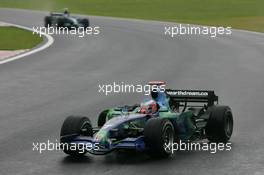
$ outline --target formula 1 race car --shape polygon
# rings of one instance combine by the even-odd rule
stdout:
[[[51,12],[50,15],[45,17],[44,20],[44,26],[47,27],[65,27],[69,28],[69,29],[73,27],[76,28],[82,27],[85,28],[89,27],[89,20],[86,18],[82,18],[71,16],[70,15],[68,11],[63,12],[65,13],[55,13]]]
[[[213,91],[201,90],[175,90],[167,89],[163,91],[158,87],[156,91],[152,91],[150,100],[145,101],[139,105],[125,106],[107,109],[100,113],[98,120],[97,127],[93,127],[89,118],[82,116],[69,116],[64,122],[61,129],[60,141],[63,146],[63,151],[72,156],[81,156],[88,152],[92,154],[99,155],[106,154],[114,150],[129,150],[146,151],[152,155],[161,156],[168,156],[172,154],[171,148],[167,146],[180,141],[195,141],[204,139],[208,139],[210,142],[225,143],[230,139],[233,129],[233,117],[230,107],[218,105],[218,98]],[[75,149],[70,149],[71,145],[83,145]],[[159,87],[163,82],[157,82],[149,84],[155,84]],[[85,151],[81,151],[85,145],[90,145]]]

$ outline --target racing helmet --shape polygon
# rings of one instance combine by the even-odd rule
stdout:
[[[141,104],[139,109],[139,113],[144,114],[153,114],[157,112],[158,110],[158,104],[153,100],[149,100],[149,101],[142,103]]]
[[[150,94],[152,99],[153,100],[157,103],[159,107],[168,107],[167,95],[166,95],[165,91],[166,91],[165,87],[166,83],[163,81],[152,81],[148,83],[148,84],[152,86]]]
[[[69,15],[69,11],[68,8],[65,8],[64,10],[64,14],[67,15]]]
[[[157,100],[159,97],[161,91],[164,91],[163,86],[165,86],[166,83],[163,81],[151,81],[148,83],[151,87],[152,85],[151,93],[152,94],[150,94],[153,100],[157,101]]]
[[[157,91],[151,91],[151,98],[155,100],[157,99],[159,94],[158,93]]]

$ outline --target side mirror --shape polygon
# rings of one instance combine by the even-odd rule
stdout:
[[[160,107],[159,112],[168,112],[169,111],[167,107]]]

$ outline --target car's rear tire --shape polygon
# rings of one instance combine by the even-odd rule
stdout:
[[[81,19],[80,23],[82,23],[84,28],[85,28],[89,27],[90,23],[88,19],[86,18],[82,19]]]
[[[205,129],[207,137],[208,140],[212,142],[219,142],[226,143],[231,137],[233,130],[233,116],[230,107],[226,106],[214,106],[210,108],[209,107],[210,114],[210,118],[209,116],[208,122]]]
[[[44,19],[44,26],[47,27],[51,27],[52,23],[51,18],[50,16],[46,16]]]
[[[144,129],[144,136],[146,145],[149,150],[150,155],[158,157],[165,157],[169,156],[173,153],[171,149],[172,147],[173,142],[174,144],[175,133],[173,125],[170,120],[166,119],[158,118],[152,118],[147,121],[147,122]]]
[[[103,111],[99,114],[97,123],[98,125],[98,127],[102,127],[106,122],[106,118],[109,111],[109,109],[107,109]]]
[[[70,145],[69,143],[77,136],[83,135],[84,136],[93,136],[93,131],[91,123],[89,119],[89,118],[82,116],[70,116],[66,118],[62,126],[60,134],[60,142],[64,145],[63,148],[64,153],[65,153],[72,156],[81,156],[85,154],[87,152],[82,149],[83,150],[73,149],[75,150],[70,149]]]

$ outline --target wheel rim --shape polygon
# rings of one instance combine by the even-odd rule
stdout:
[[[233,129],[233,121],[230,114],[228,114],[225,121],[225,132],[228,137],[231,137]]]
[[[85,136],[91,136],[91,130],[90,132],[91,126],[91,124],[87,121],[88,122],[84,122],[81,128],[81,134]]]
[[[164,129],[163,136],[163,147],[165,152],[169,154],[173,153],[172,152],[172,150],[171,149],[174,141],[174,137],[173,130],[171,126],[167,125]]]

